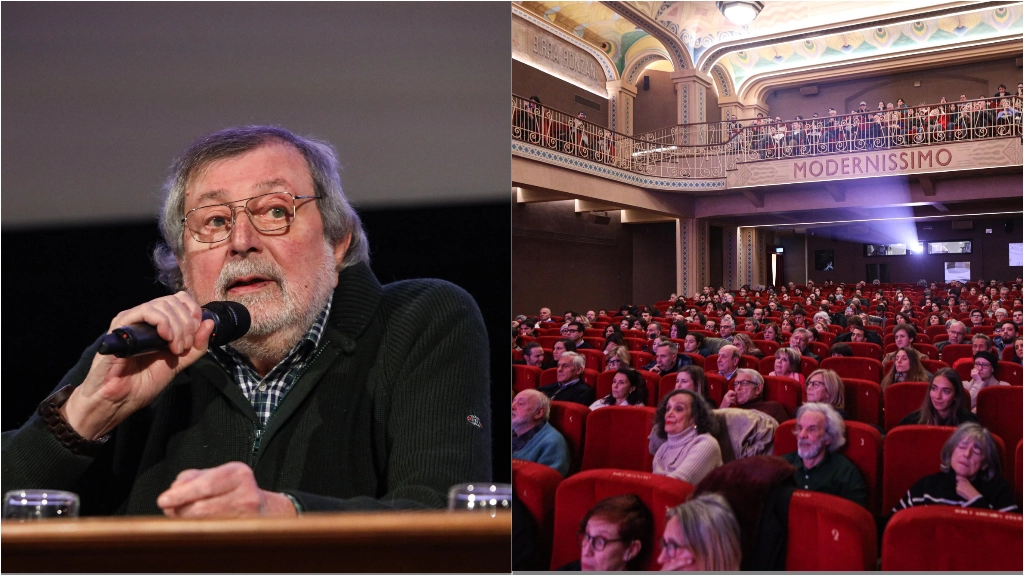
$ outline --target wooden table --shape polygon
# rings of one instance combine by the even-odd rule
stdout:
[[[511,514],[501,511],[495,518],[483,513],[427,512],[400,512],[308,514],[300,518],[183,520],[152,517],[87,518],[19,523],[5,520],[0,527],[0,552],[4,572],[510,572]]]

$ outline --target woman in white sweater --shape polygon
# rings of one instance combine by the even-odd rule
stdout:
[[[689,390],[679,389],[671,392],[660,402],[655,414],[653,433],[666,441],[657,450],[654,456],[653,473],[673,477],[695,485],[712,470],[722,464],[721,450],[717,441],[712,434],[715,421],[709,406],[703,398]]]

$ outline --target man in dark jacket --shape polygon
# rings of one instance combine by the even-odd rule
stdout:
[[[537,388],[552,400],[575,402],[589,407],[595,400],[595,390],[583,381],[582,377],[586,364],[585,357],[575,352],[564,352],[557,361],[557,382]]]
[[[122,312],[112,320],[111,329],[134,323],[150,324],[167,344],[166,350],[122,359],[97,353],[99,341],[87,350],[56,392],[22,428],[3,434],[3,489],[39,487],[71,490],[81,495],[83,514],[164,514],[172,517],[273,515],[292,516],[303,511],[443,507],[451,484],[488,479],[490,463],[486,335],[473,299],[461,289],[440,281],[416,280],[381,286],[369,269],[367,243],[358,217],[344,198],[331,145],[299,137],[281,128],[259,126],[227,129],[195,141],[174,164],[166,186],[161,228],[165,241],[154,254],[162,282],[180,291]],[[202,318],[199,302],[240,301],[252,314],[249,333],[227,346],[209,347],[214,322]]]

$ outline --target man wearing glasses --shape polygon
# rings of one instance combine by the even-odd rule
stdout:
[[[584,349],[594,349],[594,347],[584,341],[584,336],[585,326],[580,322],[572,322],[567,325],[565,336],[573,340],[577,350]]]
[[[740,368],[736,371],[735,380],[732,384],[732,388],[723,397],[720,408],[735,408],[756,410],[767,414],[780,423],[791,418],[783,405],[776,401],[763,401],[764,382],[763,378],[756,370]]]
[[[444,506],[446,490],[454,483],[490,478],[487,336],[473,298],[454,285],[434,280],[416,280],[381,286],[369,269],[367,243],[360,220],[342,193],[335,154],[329,144],[302,138],[280,128],[256,126],[223,130],[195,141],[172,166],[159,225],[165,241],[154,254],[162,281],[177,292],[117,314],[109,328],[135,323],[151,324],[168,344],[167,350],[122,359],[97,353],[98,342],[88,349],[55,393],[21,429],[3,434],[3,491],[23,487],[67,489],[80,493],[85,514],[164,514],[170,517],[292,515],[307,510],[377,509]],[[202,320],[199,303],[224,300],[242,302],[252,315],[248,334],[227,346],[207,348],[214,323]]]

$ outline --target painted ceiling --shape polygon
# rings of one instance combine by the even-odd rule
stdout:
[[[986,42],[1022,33],[1024,10],[1019,3],[972,10],[970,2],[941,2],[923,0],[873,1],[811,1],[765,0],[763,10],[752,23],[744,27],[728,22],[712,1],[631,2],[637,9],[654,20],[679,39],[696,65],[705,71],[717,63],[729,74],[737,88],[756,75],[800,70],[865,58],[891,56],[918,50]],[[667,53],[657,40],[600,2],[531,1],[519,3],[522,7],[600,48],[609,56],[621,74],[626,64],[641,52],[653,50]],[[963,7],[959,14],[877,27],[870,24],[874,20],[930,10]],[[812,31],[795,41],[750,46],[750,42],[799,31]],[[842,34],[830,34],[827,30],[838,25],[863,22],[866,27]]]

